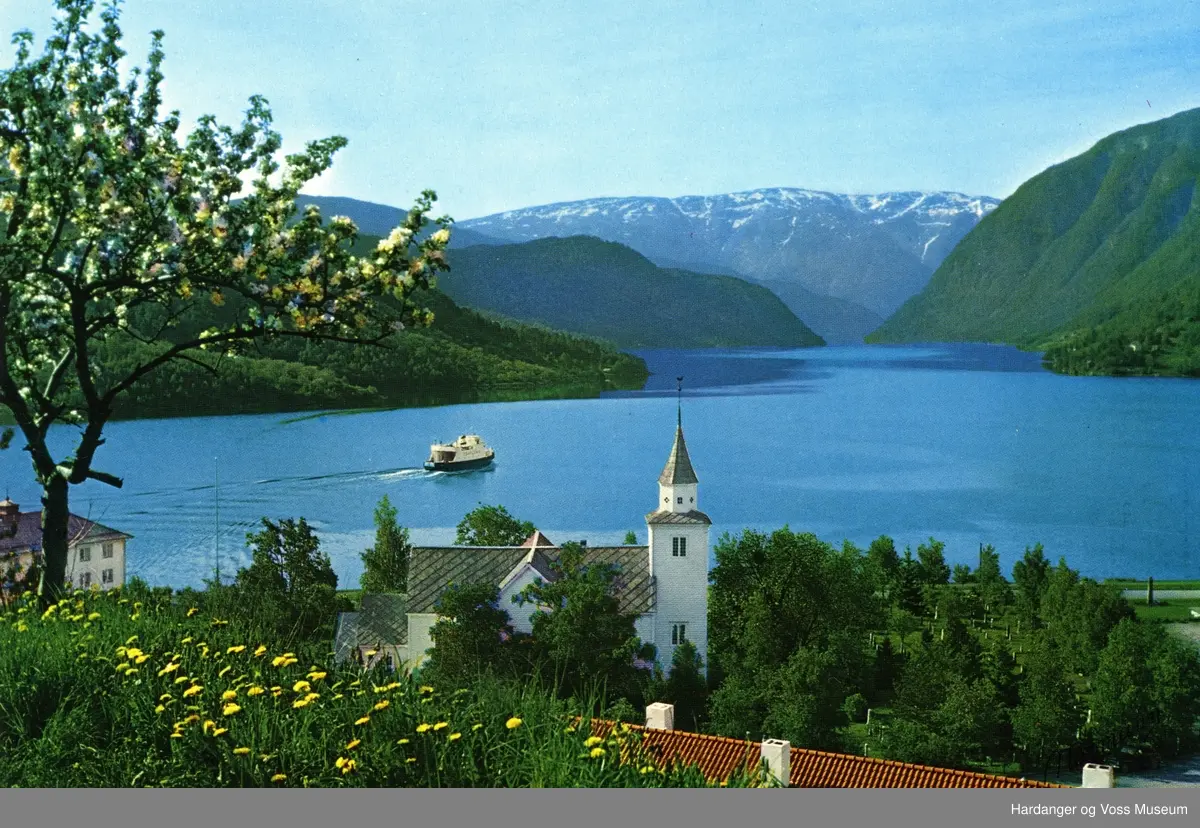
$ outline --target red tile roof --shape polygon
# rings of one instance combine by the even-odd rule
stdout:
[[[791,751],[789,785],[793,787],[826,788],[1051,788],[1068,786],[987,774],[903,763],[854,755],[838,754],[793,747]],[[640,726],[630,726],[630,731],[642,734],[642,748],[659,763],[696,765],[708,779],[725,781],[742,769],[752,773],[761,764],[761,743],[680,731],[651,730]],[[595,735],[607,738],[617,723],[593,719],[592,728]]]

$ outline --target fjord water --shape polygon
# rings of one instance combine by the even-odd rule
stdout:
[[[938,345],[641,352],[654,374],[644,390],[586,399],[464,405],[325,415],[263,415],[120,422],[110,425],[96,467],[126,479],[121,492],[90,482],[72,491],[72,510],[132,534],[128,571],[156,584],[197,585],[213,571],[215,549],[226,576],[250,560],[244,539],[262,517],[304,517],[318,530],[343,586],[357,587],[361,550],[371,542],[373,507],[387,493],[416,543],[450,543],[456,522],[479,503],[499,504],[540,526],[555,543],[585,537],[592,543],[620,543],[627,529],[646,542],[644,515],[656,506],[656,479],[669,453],[676,419],[675,376],[684,374],[683,421],[691,458],[700,480],[699,506],[714,519],[714,541],[724,532],[791,526],[839,544],[844,538],[864,546],[882,533],[914,548],[931,536],[946,542],[948,561],[975,564],[981,542],[997,546],[1005,571],[1034,542],[1091,577],[1200,578],[1200,383],[1185,380],[1064,377],[1044,371],[1037,356],[1001,346]],[[487,471],[449,474],[421,470],[430,442],[476,432],[497,450],[497,463]],[[0,452],[2,476],[23,509],[38,506],[25,452]],[[74,436],[64,429],[55,436],[63,446]]]

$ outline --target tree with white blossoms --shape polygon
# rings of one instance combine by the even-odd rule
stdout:
[[[92,479],[119,487],[123,481],[93,466],[117,398],[157,368],[173,360],[189,360],[214,370],[216,361],[254,341],[288,336],[380,345],[395,328],[428,325],[433,316],[412,298],[444,268],[449,218],[436,219],[437,231],[424,233],[435,194],[425,190],[405,220],[366,257],[350,254],[358,229],[344,216],[325,222],[313,206],[296,218],[295,200],[302,187],[328,168],[344,137],[316,140],[278,164],[281,143],[265,99],[252,97],[240,127],[225,126],[205,115],[181,142],[179,112],[161,115],[162,32],[153,32],[146,68],[123,71],[118,1],[107,3],[97,17],[95,0],[56,0],[54,31],[36,57],[30,31],[17,32],[13,67],[0,72],[0,403],[12,413],[43,491],[43,566],[39,592],[44,603],[55,600],[63,589],[67,556],[69,487]],[[220,304],[233,297],[250,309],[241,320],[176,341],[164,336],[196,303]],[[115,377],[98,368],[97,349],[118,336],[147,343],[138,362]],[[48,436],[56,423],[76,426],[80,436],[72,452],[54,457]],[[130,323],[132,313],[152,307],[163,324],[149,335]],[[219,358],[198,358],[204,350]]]

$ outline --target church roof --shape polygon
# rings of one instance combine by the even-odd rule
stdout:
[[[433,613],[441,596],[452,584],[461,585],[476,583],[501,584],[518,565],[530,558],[530,547],[490,547],[457,546],[453,547],[414,547],[411,553],[408,580],[409,593],[408,613]],[[622,611],[640,614],[651,611],[654,606],[654,585],[649,573],[649,555],[647,546],[595,547],[583,547],[583,565],[612,564],[618,566],[617,590]],[[557,548],[537,547],[534,551],[539,563],[557,559]]]
[[[682,428],[680,425],[676,431],[674,443],[668,461],[659,478],[659,483],[664,485],[697,484],[698,480],[695,473],[688,454]]]
[[[647,522],[651,524],[696,524],[711,525],[711,520],[705,513],[695,510],[684,512],[657,511],[646,515]]]
[[[362,595],[361,611],[340,613],[337,622],[334,645],[335,660],[340,663],[348,658],[354,649],[360,646],[395,645],[405,645],[408,639],[408,627],[406,611],[407,597],[401,594],[377,594],[367,593]]]

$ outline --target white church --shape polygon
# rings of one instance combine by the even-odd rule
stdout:
[[[640,638],[655,645],[659,665],[668,672],[676,646],[691,640],[707,667],[707,619],[708,567],[711,519],[698,509],[698,480],[687,451],[680,417],[669,457],[658,479],[656,509],[646,515],[649,545],[596,547],[584,544],[584,564],[615,564],[619,569],[618,590],[622,611],[637,613],[636,628]],[[334,644],[337,659],[354,658],[369,666],[383,659],[410,669],[419,665],[433,645],[431,630],[437,621],[437,603],[448,586],[487,582],[499,586],[499,606],[508,612],[514,630],[530,634],[535,606],[515,604],[513,598],[536,579],[551,580],[556,576],[550,566],[560,549],[538,530],[519,547],[450,546],[446,547],[413,547],[410,563],[407,595],[363,595],[361,611],[340,614]]]

